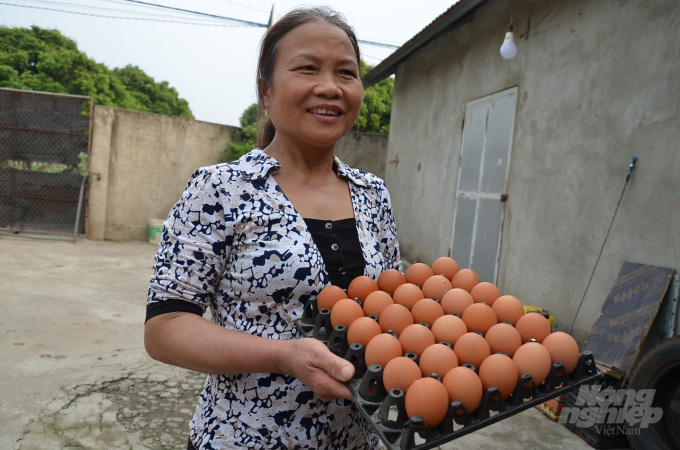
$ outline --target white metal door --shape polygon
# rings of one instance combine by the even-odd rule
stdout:
[[[461,151],[452,240],[452,257],[458,262],[461,268],[471,268],[478,274],[481,281],[496,282],[499,261],[504,205],[502,198],[505,193],[513,133],[517,88],[513,88],[467,103],[466,108]]]

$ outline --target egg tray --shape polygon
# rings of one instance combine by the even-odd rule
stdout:
[[[529,374],[522,375],[514,392],[508,399],[503,400],[497,388],[491,387],[484,393],[480,406],[473,414],[468,414],[460,401],[451,402],[443,423],[433,428],[427,427],[419,417],[408,418],[405,408],[405,392],[397,388],[387,393],[382,381],[383,368],[376,364],[367,367],[364,358],[364,350],[361,344],[347,345],[347,328],[341,325],[333,328],[330,321],[330,311],[326,309],[318,311],[314,298],[307,303],[302,317],[295,322],[297,330],[304,336],[320,340],[335,354],[351,362],[355,367],[355,376],[346,385],[354,397],[355,404],[387,448],[391,450],[422,450],[431,449],[502,420],[568,392],[581,385],[595,382],[604,375],[597,367],[591,352],[582,352],[575,370],[568,376],[559,362],[554,363],[545,382],[537,387]],[[404,355],[417,361],[417,356],[412,353]],[[474,365],[464,365],[476,371]]]

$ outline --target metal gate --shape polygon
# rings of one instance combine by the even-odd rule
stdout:
[[[76,236],[85,232],[85,210],[87,191],[87,165],[90,149],[90,139],[92,123],[92,98],[88,97],[6,89],[0,89],[0,230],[16,233],[22,232],[31,233],[72,234]]]

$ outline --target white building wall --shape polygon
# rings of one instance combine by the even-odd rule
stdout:
[[[581,341],[587,336],[624,260],[680,269],[680,118],[680,35],[675,30],[680,4],[674,0],[573,2],[555,0],[491,1],[479,9],[472,20],[438,37],[401,64],[397,71],[385,177],[393,199],[401,247],[406,260],[430,263],[449,252],[465,103],[511,87],[519,88],[498,280],[502,292],[518,296],[525,303],[547,308],[557,319],[559,329],[568,330],[585,293],[585,298],[572,332]],[[507,61],[500,58],[499,47],[512,16],[519,50],[516,59]],[[616,207],[625,184],[625,172],[633,154],[640,158],[616,213]],[[594,269],[593,279],[586,293],[586,286]],[[598,256],[606,238],[606,244],[598,263]]]

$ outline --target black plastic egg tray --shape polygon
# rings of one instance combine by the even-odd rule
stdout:
[[[508,399],[503,400],[497,388],[491,387],[484,393],[481,404],[473,414],[468,414],[460,401],[451,402],[445,420],[435,428],[426,427],[420,417],[408,418],[404,404],[405,392],[398,388],[386,393],[382,380],[383,367],[375,364],[367,367],[364,360],[364,350],[361,344],[347,345],[347,328],[341,325],[333,328],[330,321],[330,311],[326,309],[318,311],[315,299],[307,303],[302,317],[296,321],[296,326],[303,336],[315,338],[325,343],[333,353],[353,363],[355,370],[354,378],[345,384],[353,395],[356,405],[387,448],[391,450],[422,450],[431,449],[497,422],[570,391],[581,385],[594,383],[603,376],[590,352],[582,352],[576,369],[568,376],[561,363],[555,363],[544,383],[536,387],[529,374],[522,375],[514,392]],[[412,353],[404,355],[417,361],[417,356]],[[470,368],[476,371],[474,366],[465,364]]]

